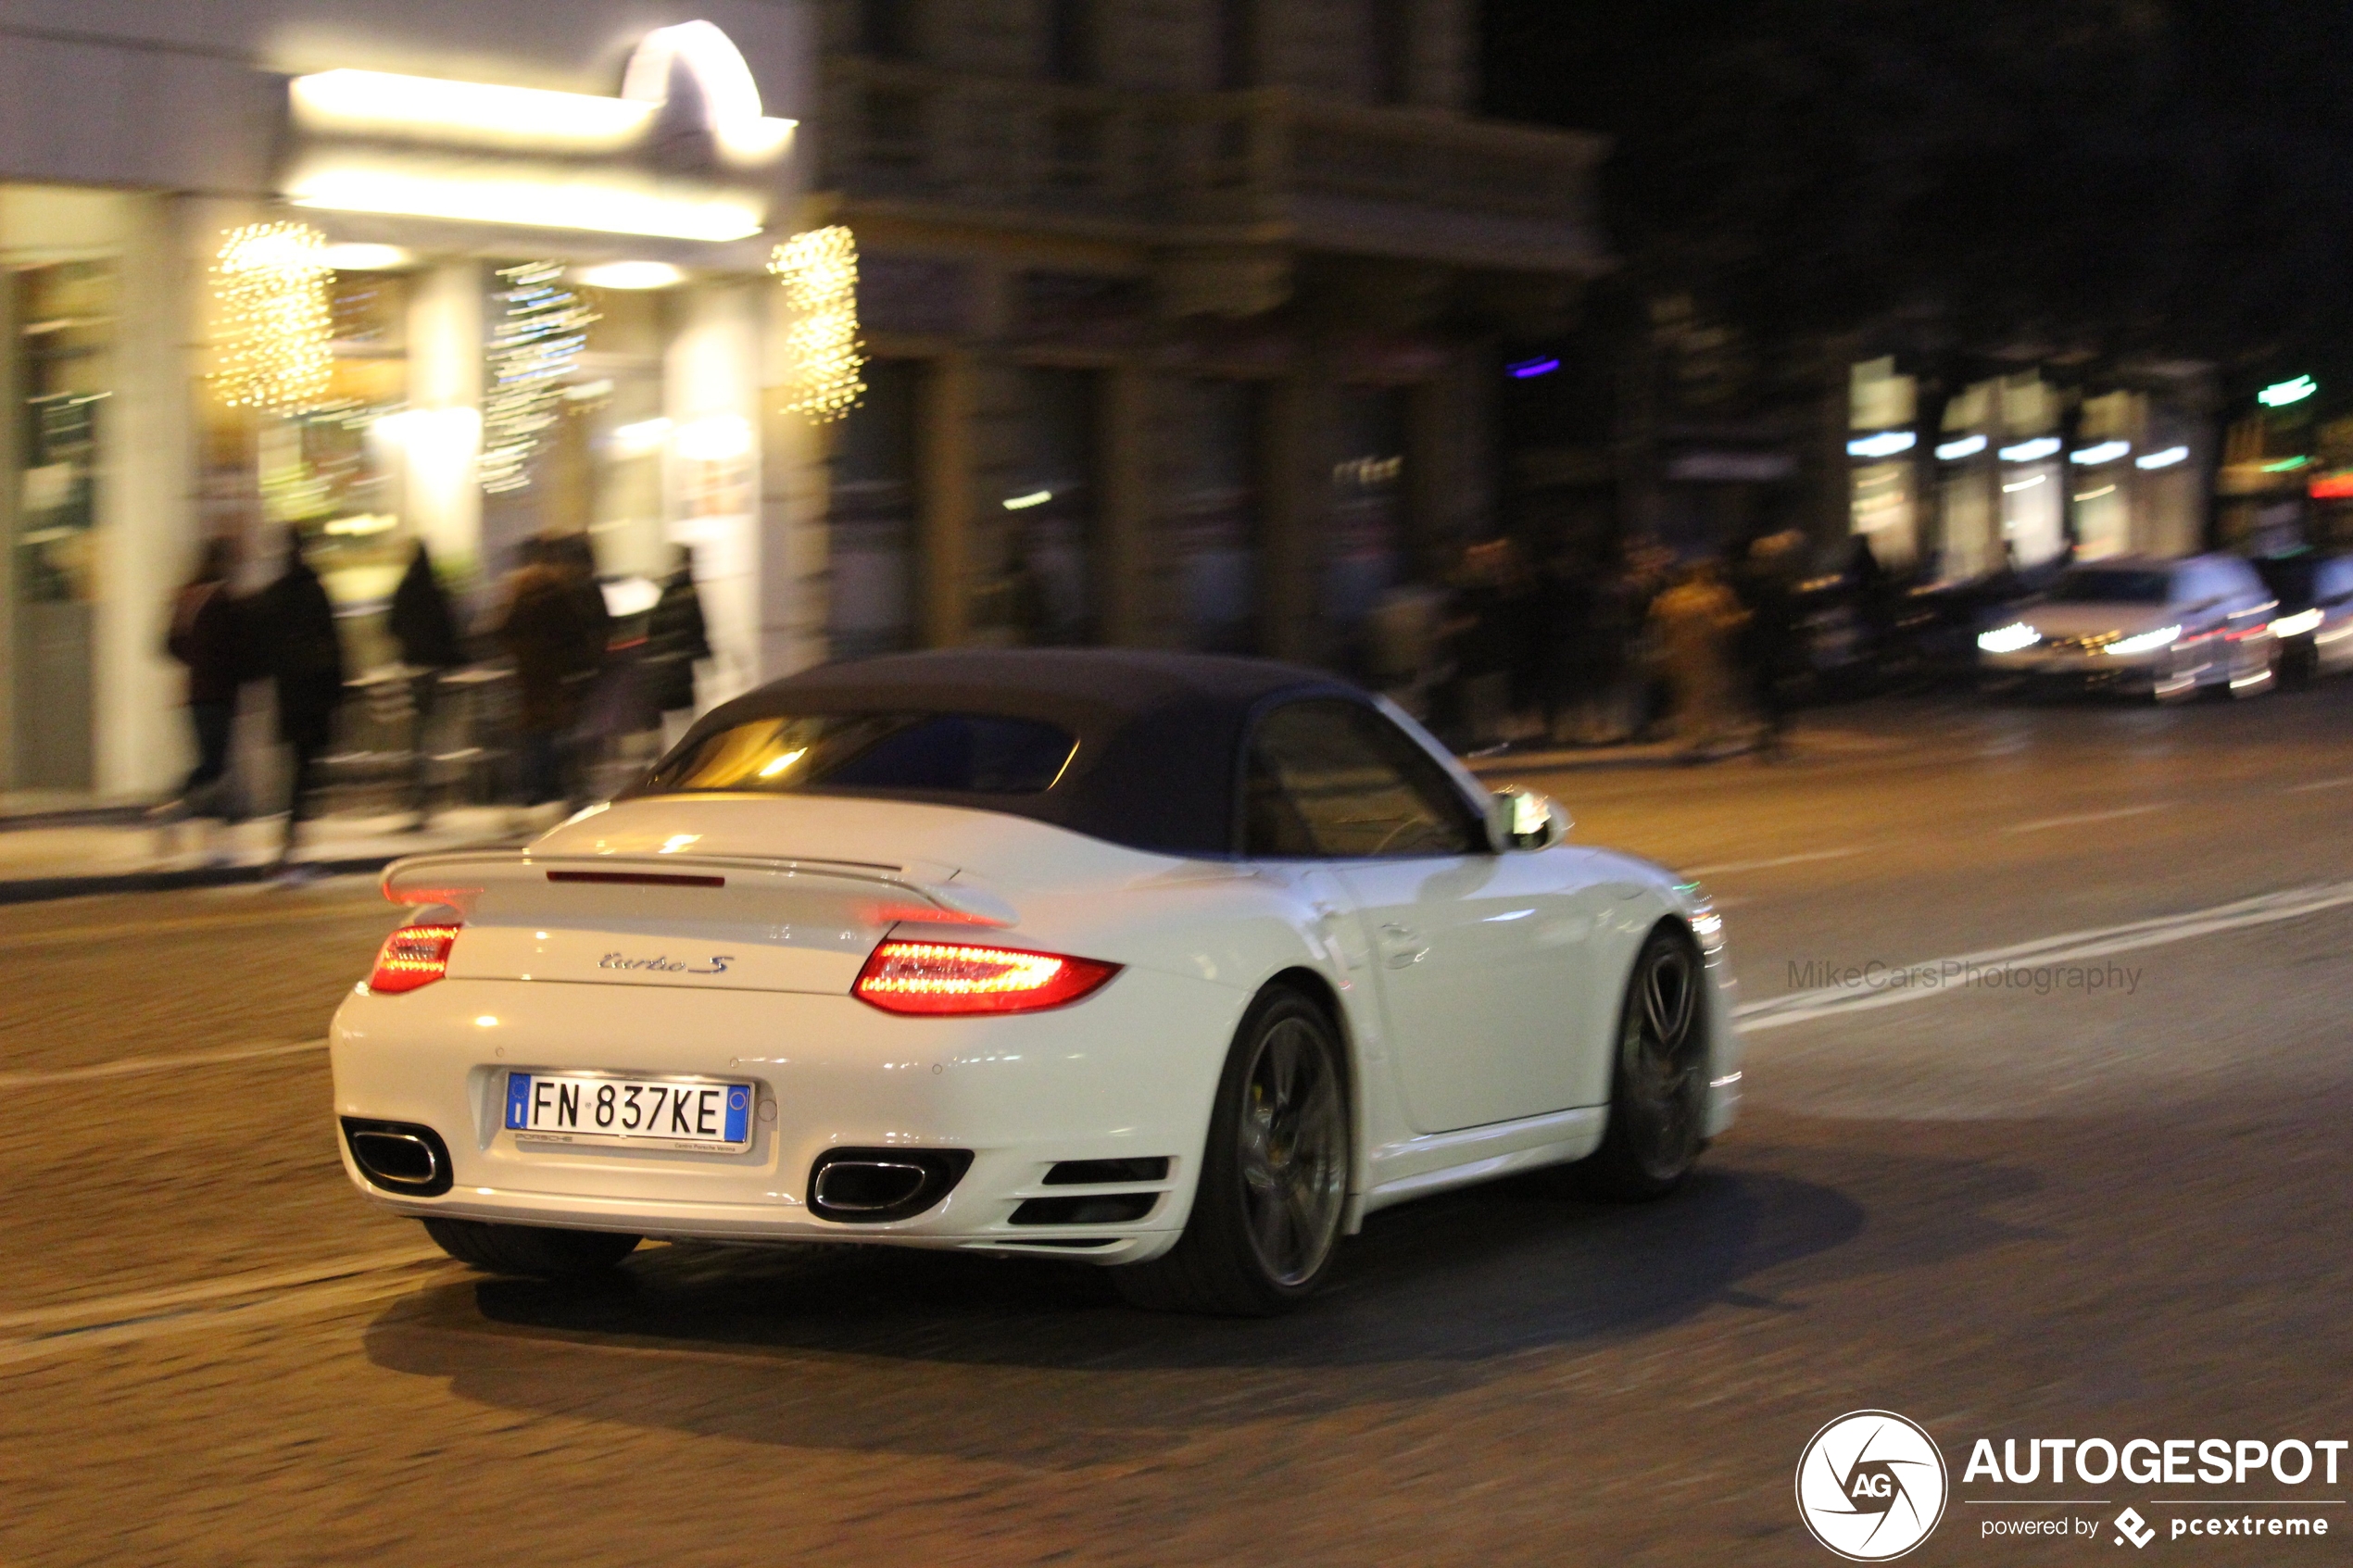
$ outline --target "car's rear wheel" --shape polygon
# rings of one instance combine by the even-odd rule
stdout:
[[[1129,1302],[1150,1310],[1263,1317],[1285,1311],[1313,1291],[1327,1271],[1340,1238],[1350,1168],[1347,1079],[1338,1033],[1321,1007],[1295,990],[1277,986],[1260,996],[1239,1029],[1219,1085],[1191,1212],[1178,1244],[1159,1259],[1114,1270],[1114,1278]]]
[[[432,1239],[452,1258],[488,1273],[554,1278],[576,1278],[609,1272],[639,1245],[640,1237],[631,1235],[496,1223],[451,1218],[432,1218],[422,1222]]]
[[[1640,954],[1629,980],[1618,1027],[1608,1123],[1600,1148],[1574,1169],[1581,1186],[1592,1195],[1621,1201],[1649,1200],[1670,1194],[1686,1180],[1704,1148],[1708,1071],[1703,960],[1688,935],[1671,926],[1654,932]]]

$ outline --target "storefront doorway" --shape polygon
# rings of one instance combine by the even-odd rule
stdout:
[[[76,260],[19,267],[8,277],[9,375],[15,527],[10,559],[13,781],[19,789],[85,792],[94,784],[93,708],[99,508],[116,307],[116,273],[110,260]]]
[[[915,646],[915,551],[918,497],[918,420],[923,367],[912,360],[875,360],[864,369],[867,394],[840,424],[832,461],[828,537],[827,637],[833,658],[858,658]]]

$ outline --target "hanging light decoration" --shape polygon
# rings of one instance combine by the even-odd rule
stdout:
[[[839,420],[854,408],[867,388],[861,374],[864,361],[857,315],[858,254],[851,230],[837,225],[800,233],[774,250],[769,269],[781,279],[789,306],[799,315],[786,336],[796,381],[786,409],[821,423]]]
[[[329,286],[333,271],[326,259],[324,234],[305,223],[278,221],[244,226],[228,234],[212,267],[212,283],[220,309],[220,359],[213,378],[229,406],[285,413],[304,411],[325,399],[332,368],[332,317]]]
[[[505,285],[497,295],[504,307],[487,352],[489,381],[483,411],[484,449],[478,464],[483,490],[497,494],[524,489],[530,484],[529,464],[543,433],[559,419],[564,386],[585,345],[587,327],[599,318],[572,292],[558,285],[564,268],[556,262],[535,262],[500,270],[497,275]]]

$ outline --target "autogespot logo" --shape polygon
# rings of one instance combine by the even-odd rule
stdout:
[[[1796,1498],[1801,1517],[1818,1543],[1838,1556],[1854,1562],[1877,1562],[1901,1557],[1927,1539],[1941,1520],[1947,1501],[1948,1479],[1942,1453],[1925,1430],[1901,1415],[1883,1411],[1861,1411],[1840,1417],[1818,1431],[1803,1451],[1796,1474]]]

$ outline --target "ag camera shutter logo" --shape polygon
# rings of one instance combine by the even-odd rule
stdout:
[[[1894,1411],[1866,1410],[1841,1416],[1817,1432],[1803,1451],[1796,1475],[1796,1499],[1801,1518],[1818,1542],[1835,1555],[1852,1562],[1879,1562],[1901,1557],[1927,1539],[1941,1520],[1948,1499],[1948,1476],[1940,1449],[1923,1428]]]

